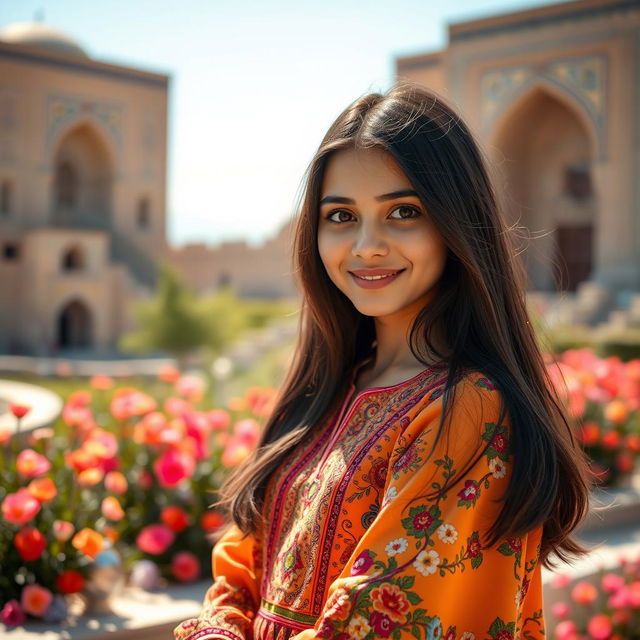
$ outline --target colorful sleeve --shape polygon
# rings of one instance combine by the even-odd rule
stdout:
[[[210,640],[214,639],[239,640],[248,640],[252,639],[253,619],[260,604],[260,582],[262,574],[262,558],[260,544],[252,534],[244,538],[241,530],[234,524],[213,547],[212,554],[212,569],[214,580],[206,592],[202,611],[199,617],[186,620],[176,627],[173,632],[175,640]]]
[[[502,396],[492,383],[479,373],[469,373],[457,385],[448,438],[446,430],[433,453],[428,457],[437,430],[442,409],[442,397],[432,400],[419,411],[397,439],[390,461],[381,509],[357,545],[339,576],[330,584],[323,610],[314,627],[294,635],[290,640],[318,638],[370,640],[375,638],[465,640],[540,640],[545,637],[538,561],[541,527],[523,536],[501,539],[495,546],[486,546],[487,531],[503,505],[498,501],[509,483],[511,460],[509,445],[510,424],[506,417],[498,424]],[[456,483],[444,488],[446,481]],[[528,589],[533,580],[536,588]]]

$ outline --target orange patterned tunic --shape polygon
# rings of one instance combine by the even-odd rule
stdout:
[[[399,384],[355,392],[355,371],[343,406],[294,450],[269,478],[264,502],[268,525],[261,535],[244,537],[235,524],[213,548],[213,584],[207,591],[201,616],[181,623],[174,631],[175,640],[229,639],[234,640],[307,640],[315,638],[370,640],[374,638],[448,640],[540,640],[545,636],[539,556],[542,526],[521,537],[504,538],[493,547],[484,547],[485,533],[502,506],[496,501],[506,489],[513,460],[508,445],[511,426],[507,418],[498,425],[501,395],[490,380],[477,371],[466,371],[457,382],[450,435],[444,434],[432,455],[427,458],[441,417],[444,372],[432,367]],[[441,490],[446,480],[465,470],[480,453],[480,459],[445,492]]]

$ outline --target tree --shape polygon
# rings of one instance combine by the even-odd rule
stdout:
[[[193,294],[181,281],[173,269],[165,265],[161,267],[155,298],[139,303],[134,311],[138,322],[138,328],[122,337],[119,345],[124,351],[145,352],[156,350],[166,351],[176,358],[179,368],[183,368],[189,353],[203,346],[218,343],[214,324],[207,318],[205,310]]]

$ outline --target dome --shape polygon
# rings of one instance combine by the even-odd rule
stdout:
[[[69,36],[50,26],[39,22],[26,23],[14,23],[6,26],[0,29],[0,41],[11,43],[22,44],[31,46],[46,50],[85,58],[89,57],[82,47]]]

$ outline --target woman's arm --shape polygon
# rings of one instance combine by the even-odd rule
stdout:
[[[252,636],[253,619],[260,604],[260,582],[262,575],[262,561],[260,543],[252,534],[244,538],[241,530],[234,524],[214,546],[212,553],[212,568],[214,581],[205,594],[203,608],[199,617],[184,621],[173,630],[175,640],[209,640],[213,639],[250,640]]]

